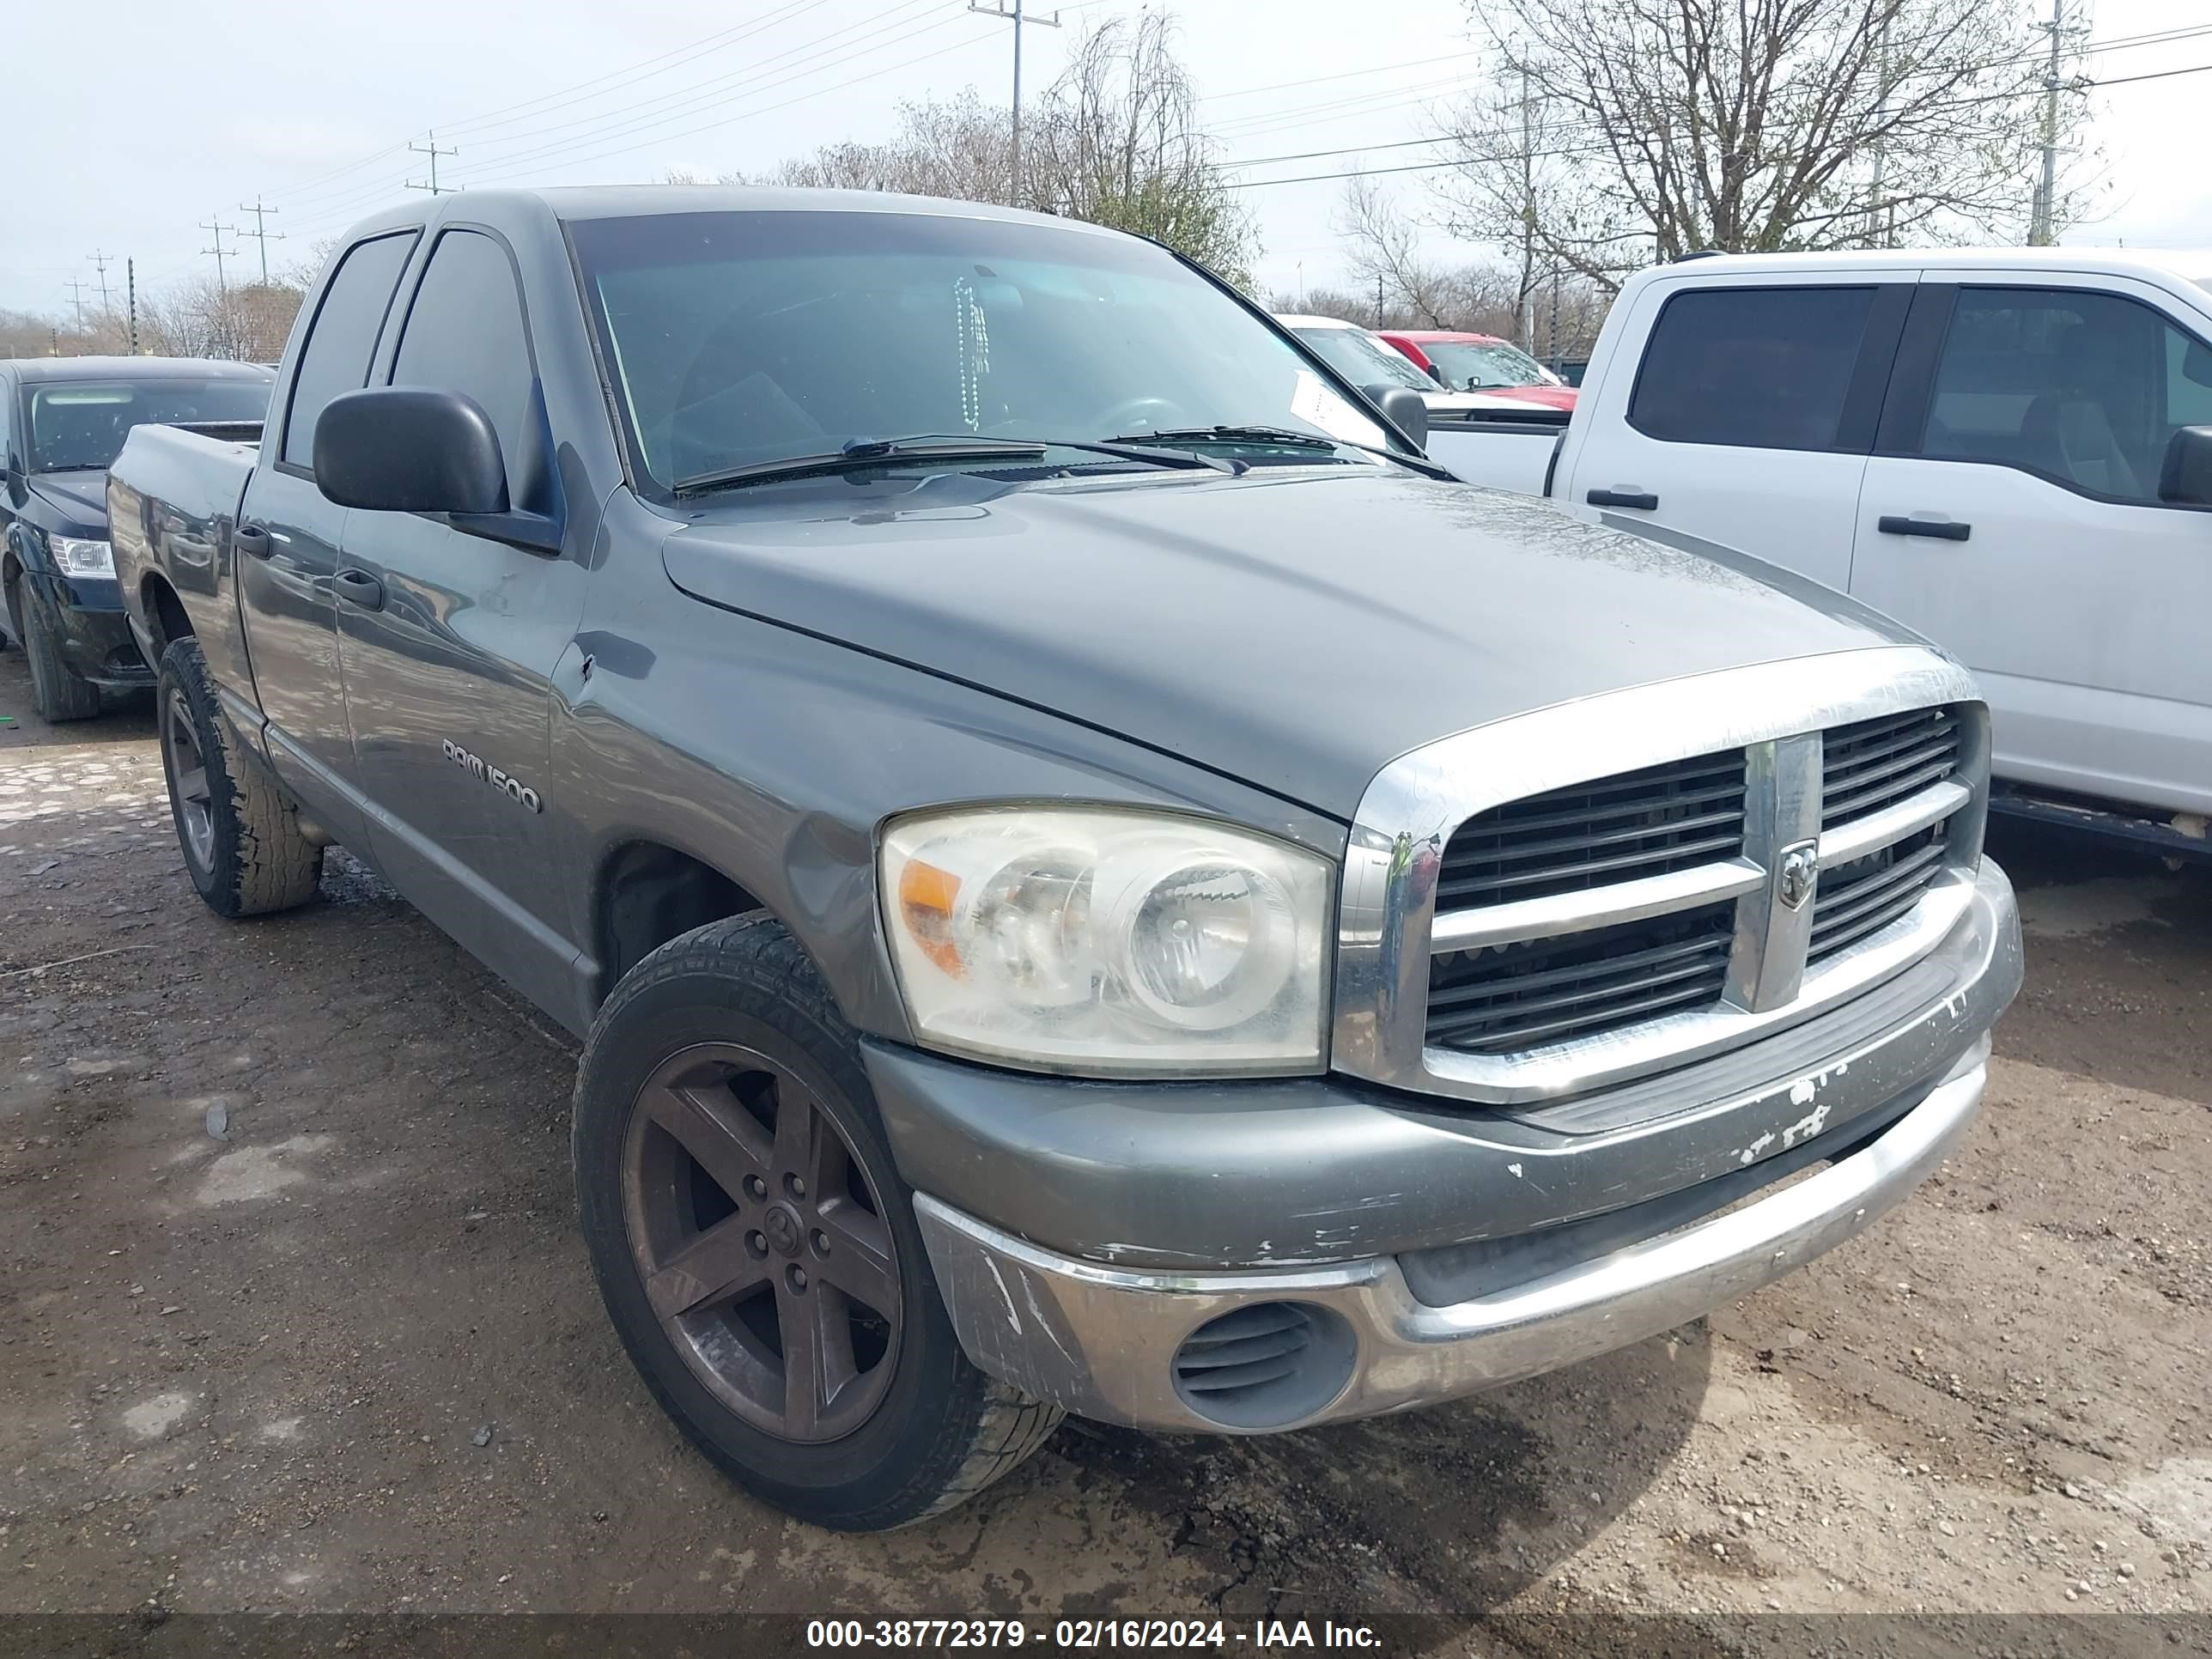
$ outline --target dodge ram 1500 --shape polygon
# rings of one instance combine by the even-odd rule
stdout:
[[[2021,972],[2011,890],[1982,849],[1990,727],[1967,673],[1865,608],[1443,478],[1401,434],[1419,416],[1342,380],[1224,283],[1145,240],[1049,217],[893,196],[676,188],[465,193],[382,215],[347,235],[301,315],[258,446],[143,427],[112,470],[111,534],[131,626],[159,671],[159,736],[185,866],[225,917],[304,903],[339,842],[586,1043],[572,1121],[580,1222],[611,1322],[651,1391],[710,1458],[771,1503],[827,1526],[880,1529],[943,1510],[1018,1463],[1066,1412],[1169,1431],[1260,1433],[1423,1405],[1571,1362],[1685,1322],[1864,1229],[1944,1158],[1978,1109],[1990,1030]]]

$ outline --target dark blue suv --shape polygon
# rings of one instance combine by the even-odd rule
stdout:
[[[0,495],[0,629],[28,654],[34,709],[47,720],[82,720],[100,713],[101,687],[120,690],[152,685],[154,676],[130,633],[117,585],[108,537],[105,476],[131,427],[149,422],[217,426],[262,421],[275,377],[267,368],[250,364],[187,359],[76,357],[0,361],[0,451],[4,451],[5,486]]]

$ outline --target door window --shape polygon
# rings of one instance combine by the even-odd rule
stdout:
[[[311,470],[315,423],[325,406],[335,397],[365,386],[376,342],[400,276],[416,240],[414,233],[383,236],[358,245],[347,252],[327,287],[299,359],[281,456],[283,464]]]
[[[391,378],[393,385],[437,388],[462,393],[479,404],[491,420],[507,471],[510,499],[517,508],[542,511],[539,478],[541,454],[528,337],[512,264],[503,246],[485,234],[457,229],[441,235],[408,313]]]
[[[1631,401],[1629,422],[1649,437],[1668,441],[1764,448],[1825,450],[1856,447],[1838,442],[1848,398],[1877,291],[1874,287],[1835,288],[1807,286],[1762,289],[1725,286],[1680,292],[1667,301],[1654,326]]]
[[[2015,466],[2094,497],[2154,504],[2165,453],[2174,432],[2187,425],[2212,424],[2212,350],[2146,305],[2120,295],[2088,290],[1968,287],[1960,289],[1936,368],[1919,453],[1926,457]]]

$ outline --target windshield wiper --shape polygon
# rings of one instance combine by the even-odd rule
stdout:
[[[1048,447],[1037,441],[925,434],[909,438],[848,441],[837,451],[747,464],[701,472],[678,480],[672,489],[678,496],[760,482],[813,475],[827,475],[874,467],[916,464],[983,462],[1040,459]]]
[[[1179,428],[1115,436],[1104,441],[1120,444],[1266,443],[1290,448],[1349,449],[1381,458],[1437,479],[1457,481],[1449,470],[1419,453],[1407,453],[1387,447],[1341,440],[1267,425],[1217,425],[1212,427]]]
[[[1200,442],[1265,442],[1283,447],[1334,450],[1342,447],[1337,440],[1318,434],[1267,425],[1218,425],[1164,429],[1109,437],[1105,443],[1172,447]]]

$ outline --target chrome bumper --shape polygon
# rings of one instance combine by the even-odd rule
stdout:
[[[1972,1124],[1984,1093],[1985,1042],[1871,1144],[1815,1174],[1704,1222],[1476,1299],[1435,1308],[1416,1299],[1395,1256],[1301,1270],[1176,1273],[1127,1271],[1044,1251],[923,1195],[915,1208],[939,1287],[965,1349],[981,1369],[1081,1416],[1155,1430],[1251,1432],[1253,1427],[1203,1415],[1176,1384],[1175,1356],[1198,1327],[1243,1304],[1290,1303],[1335,1315],[1355,1343],[1342,1382],[1316,1407],[1264,1426],[1268,1431],[1400,1410],[1449,1399],[1559,1368],[1672,1328],[1773,1280],[1864,1230],[1936,1168]]]

